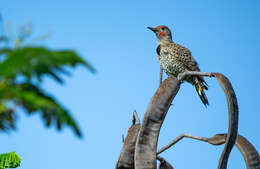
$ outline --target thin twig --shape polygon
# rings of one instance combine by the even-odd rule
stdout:
[[[196,136],[188,134],[182,134],[179,136],[171,142],[165,146],[160,149],[157,153],[157,155],[158,155],[168,149],[172,146],[178,142],[182,139],[186,137],[186,138],[190,138],[206,142],[208,142],[208,138]]]
[[[179,81],[183,81],[187,76],[205,76],[212,77],[215,75],[212,73],[201,72],[193,71],[187,71],[183,73],[178,75],[178,77],[177,77]]]

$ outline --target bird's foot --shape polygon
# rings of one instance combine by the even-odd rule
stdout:
[[[178,74],[177,78],[180,83],[183,83],[184,81],[184,76],[186,76],[185,73],[181,73],[179,74]]]

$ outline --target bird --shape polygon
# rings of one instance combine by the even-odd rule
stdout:
[[[189,49],[176,43],[172,40],[172,35],[171,31],[168,27],[163,25],[160,25],[156,27],[146,27],[149,29],[154,32],[158,40],[158,45],[156,51],[158,59],[160,66],[163,70],[168,76],[173,76],[177,78],[179,74],[183,73],[187,71],[196,71],[200,72],[200,68],[199,68],[198,64],[193,57]],[[191,84],[195,86],[197,92],[202,102],[205,106],[208,106],[209,104],[208,100],[204,91],[204,90],[208,90],[208,84],[207,84],[202,76],[190,76],[185,79],[184,80]]]

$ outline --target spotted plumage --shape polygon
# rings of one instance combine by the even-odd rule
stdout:
[[[166,73],[166,74],[177,77],[180,73],[182,73],[186,71],[200,71],[200,70],[197,63],[192,56],[191,52],[186,48],[172,41],[172,36],[171,32],[169,28],[165,26],[158,26],[155,28],[147,27],[155,33],[158,39],[158,46],[156,50],[158,58],[158,60],[162,68]],[[193,76],[185,79],[188,82],[194,85],[204,105],[208,105],[209,104],[203,89],[208,89],[207,84],[204,80],[202,76]]]

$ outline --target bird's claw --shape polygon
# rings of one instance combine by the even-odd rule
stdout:
[[[181,83],[185,82],[184,81],[183,77],[182,79],[182,74],[179,74],[177,77],[178,81]]]

